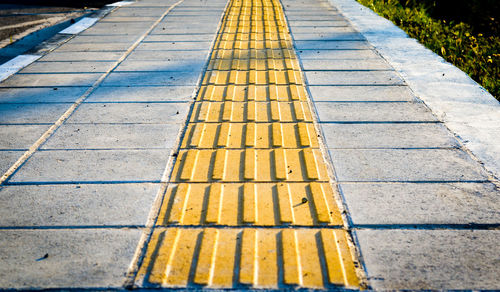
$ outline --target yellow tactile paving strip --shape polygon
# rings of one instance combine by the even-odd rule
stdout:
[[[342,219],[335,200],[336,193],[330,184],[324,157],[321,152],[299,65],[295,54],[279,0],[230,0],[212,55],[192,112],[154,230],[136,279],[140,286],[228,288],[279,288],[290,287],[327,288],[335,286],[358,288],[359,283],[348,241],[348,233],[342,229]]]

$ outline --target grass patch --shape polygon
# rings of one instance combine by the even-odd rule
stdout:
[[[471,0],[465,2],[472,7],[463,13],[469,15],[466,19],[461,15],[454,12],[459,1],[449,3],[449,10],[444,9],[443,4],[447,1],[431,0],[356,0],[378,14],[390,20],[406,32],[409,36],[418,40],[427,47],[468,74],[474,80],[479,83],[498,100],[500,100],[500,38],[498,34],[498,20],[488,14],[495,13],[499,1],[495,0],[492,5],[483,7],[485,1]],[[470,16],[476,10],[478,17],[474,18]]]

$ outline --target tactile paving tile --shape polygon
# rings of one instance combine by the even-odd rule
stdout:
[[[229,226],[248,225],[269,226],[293,224],[301,226],[324,225],[342,225],[342,220],[335,204],[332,189],[328,183],[216,183],[208,184],[204,183],[198,184],[182,183],[169,186],[166,197],[166,201],[161,210],[158,224],[163,225],[177,224],[186,225],[197,225],[212,224]]]
[[[321,152],[317,149],[306,148],[302,149],[253,149],[227,149],[181,150],[178,155],[178,159],[173,169],[172,181],[179,182],[210,182],[214,181],[233,182],[254,181],[260,182],[287,181],[293,182],[310,181],[328,181],[326,166],[323,161]]]
[[[257,149],[276,148],[302,148],[307,147],[318,148],[318,141],[315,129],[313,123],[283,123],[277,122],[273,123],[189,123],[181,147],[185,149],[188,148],[207,149],[218,148],[239,149],[252,147]]]
[[[349,247],[348,233],[343,230],[343,222],[337,203],[338,193],[332,188],[306,93],[305,86],[281,6],[278,0],[230,0],[224,19],[182,140],[152,236],[136,279],[138,286],[189,288],[314,288],[359,287],[355,261]]]
[[[358,287],[358,280],[355,274],[348,271],[354,270],[354,263],[351,258],[345,231],[330,229],[302,229],[228,228],[156,228],[150,243],[155,249],[148,249],[140,274],[146,282],[158,283],[165,287],[179,288],[189,286],[195,287],[222,288],[241,287],[277,289],[284,286],[293,287],[326,288],[342,285],[349,287]]]

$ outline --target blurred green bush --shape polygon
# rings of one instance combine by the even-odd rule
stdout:
[[[441,0],[356,0],[378,14],[390,20],[406,32],[410,37],[418,39],[424,45],[442,57],[462,70],[491,93],[496,99],[500,100],[500,43],[498,19],[494,17],[498,11],[500,0],[488,1],[465,1],[457,0],[451,1]],[[448,5],[448,11],[444,6]]]

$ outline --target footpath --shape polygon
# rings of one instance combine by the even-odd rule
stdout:
[[[468,147],[454,124],[449,124],[439,108],[418,96],[426,87],[405,70],[401,50],[392,54],[366,29],[369,17],[360,19],[347,0],[212,0],[145,0],[118,5],[88,28],[72,36],[0,83],[0,289],[148,289],[152,288],[221,289],[274,289],[293,288],[328,289],[500,289],[500,195],[496,157],[485,162],[489,147]],[[494,121],[496,112],[484,112],[483,120]],[[489,138],[482,127],[477,141]],[[475,136],[469,125],[465,135]],[[430,67],[425,76],[436,74]],[[448,86],[443,94],[454,94]]]

